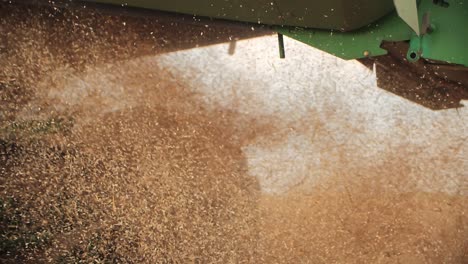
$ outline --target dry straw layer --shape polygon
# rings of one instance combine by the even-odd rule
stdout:
[[[282,263],[464,263],[468,260],[468,234],[467,197],[407,191],[407,171],[403,161],[391,157],[378,168],[346,169],[357,164],[346,164],[345,157],[334,177],[318,186],[281,195],[263,195],[255,178],[249,175],[243,147],[261,136],[271,137],[273,145],[282,140],[275,131],[277,127],[272,118],[265,117],[261,120],[225,110],[210,110],[176,78],[161,69],[151,71],[119,62],[142,55],[161,52],[165,46],[151,28],[161,28],[160,24],[149,19],[93,14],[88,11],[64,11],[59,9],[15,7],[2,3],[0,73],[2,122],[0,186],[1,207],[0,214],[0,258],[3,262],[122,263],[188,262],[203,263],[237,263],[241,262]],[[49,91],[63,91],[69,76],[90,75],[92,85],[104,85],[92,79],[105,74],[129,91],[129,96],[137,105],[105,113],[98,108],[109,101],[105,94],[89,94],[91,104],[69,101],[65,108],[58,108],[48,96]],[[389,184],[402,187],[389,190],[384,186]],[[102,72],[93,73],[97,64]]]

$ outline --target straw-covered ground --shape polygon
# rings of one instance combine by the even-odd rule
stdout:
[[[466,196],[416,191],[402,192],[387,190],[380,182],[404,183],[409,173],[403,159],[390,159],[373,167],[335,175],[328,181],[312,189],[276,195],[262,193],[256,178],[250,175],[243,147],[262,135],[269,135],[277,126],[271,117],[255,118],[230,111],[208,107],[176,77],[153,65],[144,65],[136,57],[144,45],[146,54],[151,50],[158,51],[165,42],[156,38],[154,46],[148,47],[153,38],[151,27],[158,26],[149,20],[42,8],[17,8],[2,3],[0,30],[0,185],[0,261],[4,263],[240,263],[468,263],[468,200]],[[107,79],[127,99],[123,102],[112,98],[116,95],[85,89],[86,100],[82,101],[80,88],[105,86]],[[81,84],[70,91],[71,78]],[[132,57],[133,63],[125,62]]]

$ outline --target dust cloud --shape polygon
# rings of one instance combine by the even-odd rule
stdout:
[[[0,259],[7,263],[55,262],[60,263],[169,263],[174,262],[217,263],[467,263],[468,251],[466,110],[438,112],[428,111],[375,89],[373,75],[353,62],[344,62],[291,42],[289,62],[275,62],[271,37],[238,42],[236,56],[227,56],[227,44],[170,53],[153,39],[150,28],[159,26],[149,19],[42,8],[19,9],[3,4],[2,9],[0,60],[3,69],[0,73],[1,96],[0,173]]]

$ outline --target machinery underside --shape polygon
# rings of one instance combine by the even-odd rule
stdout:
[[[28,1],[28,5],[40,13],[52,15],[50,27],[54,28],[54,18],[61,17],[66,22],[66,16],[77,14],[82,17],[93,17],[91,27],[96,35],[108,36],[110,31],[122,33],[119,25],[106,24],[98,19],[108,20],[114,17],[125,17],[126,23],[140,23],[144,26],[140,32],[130,32],[145,40],[146,44],[135,48],[134,55],[147,55],[197,47],[216,43],[231,42],[233,48],[236,40],[272,34],[278,32],[344,59],[357,59],[372,70],[375,66],[379,87],[433,110],[462,107],[461,100],[468,100],[468,69],[466,65],[431,59],[427,54],[436,56],[440,54],[440,47],[433,44],[445,37],[452,44],[454,36],[435,33],[417,36],[411,28],[395,15],[387,16],[381,21],[352,32],[341,32],[292,27],[276,26],[223,20],[159,11],[91,3],[84,4],[78,1],[61,1],[54,3],[36,0]],[[80,32],[62,35],[63,47],[71,57],[77,52],[71,47],[67,47],[67,38],[80,38]],[[0,1],[1,12],[8,12],[16,4],[25,4],[22,2]],[[449,56],[446,50],[457,53],[460,43],[456,43],[445,46],[443,56]],[[0,52],[4,52],[11,44],[0,43]],[[434,30],[443,28],[445,24],[436,20]],[[457,60],[464,62],[464,55],[451,56]],[[108,47],[112,51],[112,42]],[[83,46],[79,52],[83,53]],[[413,52],[417,58],[413,59]]]

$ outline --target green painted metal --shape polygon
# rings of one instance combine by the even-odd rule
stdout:
[[[419,36],[415,35],[411,37],[410,44],[410,48],[408,49],[407,56],[406,56],[408,61],[413,62],[417,62],[421,57],[422,50],[421,45],[421,36]]]
[[[468,66],[468,50],[465,45],[468,41],[468,0],[450,1],[449,5],[434,4],[433,0],[421,0],[418,8],[419,26],[422,34],[418,35],[413,29],[398,16],[396,12],[368,26],[354,32],[341,32],[289,27],[276,27],[275,29],[280,33],[341,58],[346,59],[356,59],[371,56],[378,56],[387,54],[386,50],[380,48],[382,41],[410,41],[410,47],[407,54],[407,60],[415,62],[421,58],[441,61]]]
[[[444,5],[435,4],[430,0],[423,0],[419,6],[420,22],[423,25],[423,14],[428,14],[430,26],[431,30],[426,34],[419,36],[413,35],[410,44],[410,48],[408,51],[407,58],[413,61],[420,58],[413,59],[411,55],[416,54],[423,58],[468,66],[468,51],[467,47],[468,39],[468,0],[447,1]]]
[[[354,30],[369,24],[388,14],[394,10],[393,0],[273,0],[160,0],[85,0],[85,1],[137,7],[215,18],[271,25],[293,26],[309,28],[334,29],[334,30],[347,31]]]
[[[332,0],[328,1],[310,0],[195,0],[132,0],[86,0],[84,1],[130,6],[223,19],[272,25],[277,32],[290,37],[344,59],[353,59],[383,55],[388,52],[380,47],[382,41],[410,41],[410,47],[407,54],[407,60],[416,61],[422,58],[448,62],[468,66],[468,52],[465,47],[468,40],[468,0],[446,1],[420,0],[415,12],[417,0]],[[394,2],[398,11],[394,12]]]
[[[369,56],[377,56],[387,54],[386,50],[380,48],[382,41],[401,41],[408,40],[412,37],[413,30],[394,12],[379,21],[359,30],[352,32],[338,32],[319,30],[297,28],[285,27],[276,27],[275,30],[282,34],[297,40],[341,58],[346,59],[352,59],[363,58]]]

